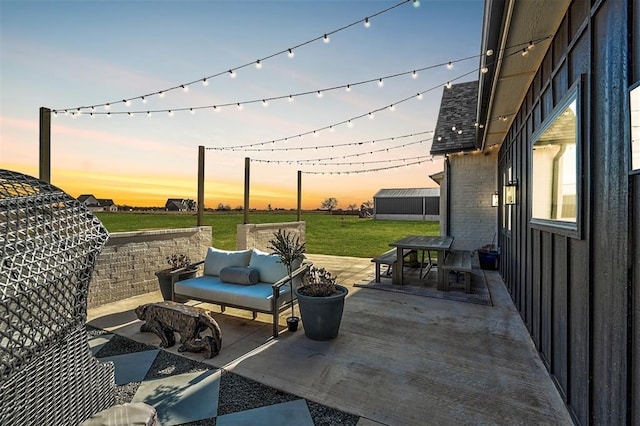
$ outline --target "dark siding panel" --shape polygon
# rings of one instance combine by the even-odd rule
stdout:
[[[640,218],[640,174],[633,176],[633,222],[633,241],[635,254],[632,265],[633,269],[633,293],[634,297],[633,322],[633,333],[632,337],[633,341],[632,377],[633,385],[632,390],[633,400],[632,404],[633,410],[632,424],[640,424],[640,224],[638,218]]]
[[[439,208],[440,204],[439,199],[438,197],[426,197],[425,200],[425,214],[430,215],[439,215]]]
[[[597,119],[598,125],[593,127],[594,166],[593,171],[593,273],[593,332],[593,398],[592,415],[595,423],[621,425],[626,423],[627,393],[627,308],[628,186],[628,170],[629,146],[624,140],[626,89],[625,75],[627,34],[626,27],[626,2],[610,0],[601,5],[593,19],[592,49],[595,64],[592,68],[592,116]]]
[[[542,276],[542,258],[541,253],[542,241],[541,232],[537,230],[533,230],[533,275],[531,297],[531,329],[534,342],[539,349],[541,342],[540,333],[540,292]]]
[[[568,353],[568,317],[567,313],[568,297],[568,284],[567,279],[569,275],[568,262],[568,238],[561,236],[556,236],[554,243],[554,267],[552,303],[553,304],[552,317],[553,325],[552,327],[553,339],[552,373],[558,382],[562,394],[566,397],[566,390],[568,387],[568,363],[567,359]]]
[[[551,353],[552,345],[551,324],[553,321],[551,306],[552,302],[553,282],[553,272],[554,268],[552,242],[553,236],[545,231],[542,235],[542,250],[541,255],[542,259],[541,272],[540,299],[540,312],[541,336],[540,351],[543,359],[551,370]]]
[[[591,327],[590,312],[590,266],[588,262],[585,266],[585,259],[589,259],[589,244],[585,241],[571,240],[568,262],[570,271],[569,284],[569,375],[569,385],[567,390],[570,407],[575,417],[580,423],[585,425],[589,423],[589,400],[590,372],[589,368],[590,360],[590,338],[589,331]]]

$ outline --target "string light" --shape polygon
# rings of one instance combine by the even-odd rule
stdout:
[[[445,86],[446,86],[447,89],[451,89],[452,88],[452,84],[451,82],[447,82]]]
[[[289,102],[293,102],[294,101],[294,97],[291,95],[289,95],[288,100]]]
[[[183,92],[187,93],[189,90],[189,86],[183,85],[181,85],[181,87],[183,91]]]
[[[206,87],[207,86],[209,85],[208,79],[207,78],[203,78],[202,81],[202,85]]]
[[[236,74],[234,70],[230,70],[228,71],[229,73],[231,78],[236,78]]]
[[[262,64],[260,60],[257,60],[256,63],[256,67],[257,69],[261,69],[262,68]]]
[[[168,113],[169,117],[173,117],[174,114],[172,110],[169,110]]]
[[[292,49],[288,49],[288,57],[290,58],[294,58],[295,56],[295,54],[293,50]]]
[[[370,120],[374,119],[374,114],[370,112],[369,114],[368,112],[369,119],[372,119]]]
[[[486,74],[488,71],[488,67],[484,66],[486,67],[482,67],[481,69],[481,73]]]
[[[417,71],[414,70],[412,73],[412,77],[413,79],[417,79],[418,78],[418,74]]]
[[[146,100],[145,96],[141,96],[141,100],[143,104],[146,104],[147,102],[147,98]],[[93,111],[94,110],[96,109],[92,107]]]
[[[317,92],[317,96],[318,98],[322,98],[323,96],[323,95],[322,91],[318,90]]]
[[[323,37],[323,41],[326,45],[327,44],[330,42],[330,39],[328,35],[326,34],[325,33]]]
[[[453,64],[452,62],[448,62],[447,67],[447,69],[451,69],[453,68]]]
[[[350,92],[351,90],[351,85],[347,85],[345,89],[347,91],[345,92]]]
[[[131,101],[129,100],[123,100],[123,101],[128,108],[131,104]]]
[[[190,113],[191,115],[195,115],[195,110],[192,108],[190,108]]]
[[[391,111],[395,111],[395,107],[392,103],[389,107],[390,112]]]
[[[378,81],[377,85],[379,86],[377,87],[382,87],[384,86],[384,82],[381,77]]]
[[[158,94],[160,98],[164,98],[165,94],[164,91],[160,91]]]
[[[371,24],[370,23],[368,16],[367,18],[365,18],[364,22],[364,26],[365,28],[369,28]]]
[[[418,93],[416,96],[416,97],[418,100],[422,100],[423,99],[423,95],[422,93]]]
[[[262,103],[263,107],[268,107],[268,102],[267,100],[263,100]]]

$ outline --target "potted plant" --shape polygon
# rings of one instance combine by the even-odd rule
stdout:
[[[482,269],[487,270],[497,270],[499,261],[499,252],[494,244],[488,244],[483,246],[477,250],[478,254],[479,262]]]
[[[173,283],[182,280],[194,277],[197,272],[197,267],[191,267],[191,261],[189,257],[183,254],[174,254],[166,258],[170,267],[156,272],[155,274],[158,278],[159,285],[162,296],[165,301],[172,300],[173,292]],[[177,273],[175,271],[185,268],[186,269]],[[175,281],[173,281],[173,277],[175,274]]]
[[[344,301],[349,289],[336,283],[336,277],[324,268],[319,268],[312,266],[303,278],[303,285],[295,289],[304,328],[305,335],[312,340],[330,340],[337,337],[344,308]]]
[[[286,267],[288,275],[291,276],[293,271],[293,265],[297,262],[301,261],[304,257],[305,247],[305,243],[300,243],[299,238],[292,233],[285,230],[279,229],[274,235],[275,238],[269,241],[270,246],[268,247],[274,254],[279,256],[280,260]],[[290,294],[291,316],[287,318],[287,322],[288,330],[292,332],[297,330],[300,318],[295,315],[294,304],[294,294],[292,290]],[[291,289],[293,290],[293,282],[290,280]]]

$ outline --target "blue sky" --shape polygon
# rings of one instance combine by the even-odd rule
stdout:
[[[52,181],[75,196],[88,192],[120,203],[150,205],[170,197],[196,197],[197,146],[213,148],[258,144],[320,129],[384,107],[424,91],[423,100],[412,99],[396,106],[395,111],[382,110],[373,117],[354,120],[352,129],[344,125],[310,135],[255,148],[274,147],[279,151],[206,151],[206,205],[213,208],[219,203],[241,206],[245,156],[253,159],[251,169],[252,207],[295,207],[297,170],[334,174],[303,174],[303,207],[316,208],[325,197],[336,197],[342,208],[371,199],[379,188],[435,186],[427,176],[442,169],[442,158],[411,166],[366,173],[353,172],[393,166],[428,154],[431,142],[416,143],[430,135],[399,140],[378,140],[434,130],[444,83],[469,72],[460,82],[477,79],[479,59],[454,62],[479,53],[483,2],[479,1],[421,1],[419,8],[409,2],[371,19],[369,29],[360,23],[330,36],[329,44],[317,41],[296,49],[293,59],[283,54],[263,61],[261,70],[253,66],[240,69],[232,80],[227,74],[188,87],[190,91],[174,90],[162,97],[149,95],[146,105],[137,98],[129,107],[118,101],[153,93],[250,63],[358,21],[401,2],[390,1],[0,1],[0,167],[37,175],[39,107],[59,109],[114,103],[109,112],[163,110],[148,117],[144,114],[71,118],[62,114],[52,120]],[[343,89],[296,97],[293,102],[274,100],[265,107],[260,102],[237,107],[198,109],[194,115],[180,111],[169,117],[167,109],[209,106],[278,97],[364,81],[444,63],[454,60],[453,69],[443,66],[421,72],[415,80],[408,75],[358,86],[347,92]],[[329,157],[335,164],[361,160],[364,164],[309,165],[276,163]]]

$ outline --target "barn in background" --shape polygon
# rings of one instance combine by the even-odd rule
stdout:
[[[374,211],[373,218],[381,220],[414,220],[435,221],[439,221],[439,210],[440,188],[394,188],[392,189],[380,189],[374,196]]]

